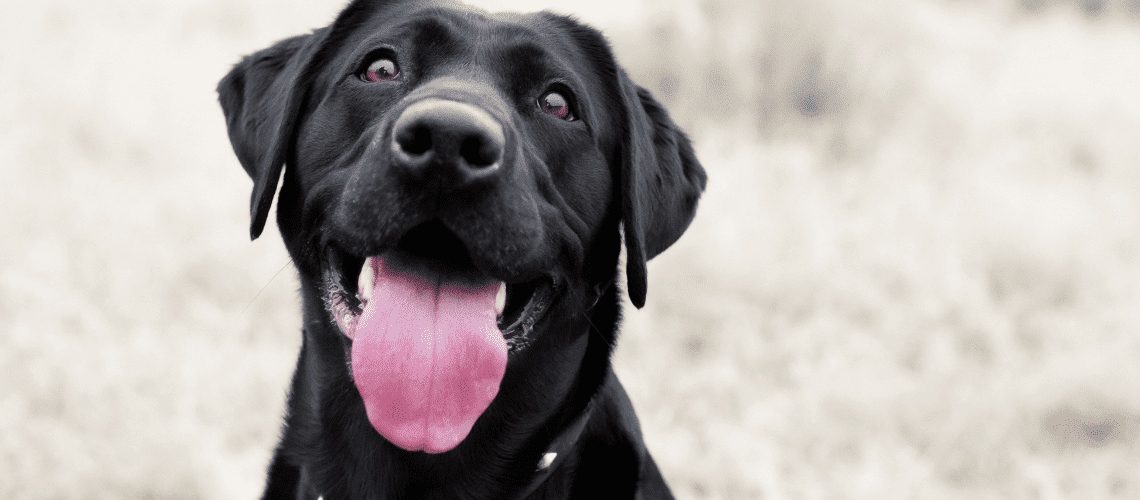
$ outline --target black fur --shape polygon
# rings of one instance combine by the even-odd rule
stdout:
[[[672,244],[690,224],[706,179],[687,138],[648,92],[632,83],[598,32],[571,19],[551,14],[492,15],[456,4],[427,1],[353,1],[329,27],[283,41],[241,60],[217,87],[235,153],[254,183],[251,204],[251,237],[261,234],[280,177],[277,224],[300,275],[304,320],[302,348],[290,390],[284,429],[269,470],[264,499],[513,498],[526,488],[550,442],[594,400],[594,410],[579,440],[530,498],[672,498],[644,444],[632,406],[609,366],[620,316],[618,258],[624,230],[629,294],[635,306],[643,306],[647,287],[645,262]],[[360,396],[346,367],[346,345],[323,300],[322,260],[331,247],[355,257],[379,254],[397,245],[404,233],[430,220],[446,228],[464,247],[477,271],[512,284],[548,276],[560,283],[557,298],[535,326],[531,345],[510,357],[499,393],[458,448],[439,454],[406,451],[386,441],[369,425]],[[500,169],[488,182],[461,184],[442,176],[413,181],[387,156],[394,122],[412,104],[429,97],[476,105],[500,123],[506,138]],[[378,51],[399,61],[402,74],[393,82],[365,83],[355,76]],[[537,99],[551,88],[568,95],[578,120],[564,121],[538,110]]]

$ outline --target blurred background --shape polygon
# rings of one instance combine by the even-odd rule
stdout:
[[[681,241],[651,264],[648,305],[629,312],[614,363],[638,410],[649,447],[680,499],[1136,499],[1140,489],[1140,0],[658,0],[477,1],[492,10],[555,9],[604,29],[635,79],[655,93],[691,135],[711,179],[696,220]],[[0,1],[0,497],[8,499],[253,499],[259,496],[300,340],[297,280],[274,227],[251,244],[246,216],[251,183],[233,156],[213,88],[240,56],[332,21],[343,0]]]

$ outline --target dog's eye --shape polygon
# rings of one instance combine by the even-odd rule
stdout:
[[[538,103],[541,110],[547,113],[567,121],[573,121],[575,118],[570,108],[569,100],[562,94],[558,92],[549,92],[539,98]]]
[[[395,79],[399,74],[399,67],[392,59],[385,57],[381,57],[370,63],[366,70],[361,76],[362,79],[369,82],[386,81]]]

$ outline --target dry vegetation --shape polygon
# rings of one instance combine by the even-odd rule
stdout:
[[[613,13],[604,5],[567,2],[557,7],[606,26],[624,63],[689,127],[712,180],[697,220],[678,245],[651,264],[649,305],[629,314],[615,363],[640,412],[650,446],[679,497],[751,499],[1140,498],[1140,50],[1137,1],[838,1],[679,0]],[[245,219],[249,182],[231,154],[212,88],[238,56],[331,20],[339,1],[4,1],[0,23],[0,459],[0,498],[257,498],[299,341],[295,278],[275,232],[249,244]]]

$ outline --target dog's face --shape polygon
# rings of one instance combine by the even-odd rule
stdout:
[[[325,307],[318,318],[339,341],[372,423],[389,440],[407,449],[440,452],[456,446],[495,397],[509,360],[523,356],[555,308],[587,310],[598,297],[590,293],[612,282],[620,242],[619,221],[625,226],[631,299],[640,307],[645,295],[645,262],[675,241],[690,221],[706,179],[686,140],[648,93],[629,82],[598,32],[554,14],[492,15],[449,3],[354,1],[329,28],[285,41],[245,59],[218,86],[236,154],[254,181],[252,235],[261,233],[282,165],[286,165],[277,221],[308,293],[319,293]]]
[[[587,56],[566,36],[537,35],[558,33],[557,21],[537,15],[499,19],[462,10],[412,6],[408,14],[379,13],[362,20],[368,28],[353,30],[337,48],[312,88],[313,111],[299,127],[296,143],[297,182],[306,189],[302,220],[312,221],[306,243],[323,252],[328,297],[338,324],[350,337],[368,291],[359,289],[357,277],[367,256],[384,256],[385,264],[446,280],[505,283],[506,302],[497,324],[513,347],[525,343],[521,325],[534,323],[560,285],[576,278],[610,208],[614,178],[605,154],[613,149],[614,126],[601,110],[614,105],[600,86]]]

